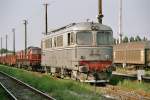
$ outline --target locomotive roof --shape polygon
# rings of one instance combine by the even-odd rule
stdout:
[[[26,49],[41,49],[38,47],[31,46]]]
[[[39,47],[38,47],[31,46],[27,47],[26,51],[27,49],[27,51],[31,49],[34,50],[38,50],[42,48]],[[17,52],[17,53],[24,52],[24,50],[20,50],[18,51]]]
[[[94,30],[91,28],[96,28],[96,30],[112,30],[110,27],[99,23],[89,22],[82,22],[78,23],[72,23],[63,27],[50,31],[48,34],[55,33],[61,31],[77,30]]]

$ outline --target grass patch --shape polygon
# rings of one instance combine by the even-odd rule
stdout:
[[[148,77],[150,77],[150,70],[146,70],[145,72],[145,76]]]
[[[38,89],[47,93],[58,100],[99,100],[101,97],[99,93],[95,94],[94,91],[94,87],[87,84],[81,83],[75,82],[77,81],[67,80],[55,79],[52,77],[45,74],[41,75],[42,74],[34,74],[34,73],[23,70],[5,66],[4,65],[0,65],[0,71],[2,71],[17,78],[25,82]]]
[[[116,76],[114,75],[113,77],[113,74],[110,80],[110,84],[113,85],[119,86],[121,88],[126,90],[137,91],[141,91],[145,92],[150,93],[150,84],[145,82],[141,82],[141,83],[136,80],[137,79],[134,80],[126,79],[120,76]]]
[[[118,83],[123,81],[124,79],[120,76],[112,76],[110,80],[110,84],[113,85],[117,85]]]
[[[146,83],[140,83],[136,81],[132,82],[134,81],[127,80],[125,80],[123,81],[118,83],[118,86],[122,87],[122,88],[131,90],[140,91],[144,91],[150,93],[150,84]]]

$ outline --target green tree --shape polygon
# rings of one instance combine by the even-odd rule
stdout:
[[[113,38],[113,44],[116,44],[117,41],[116,38]]]
[[[141,41],[141,39],[138,35],[135,37],[135,41]]]
[[[143,41],[147,41],[148,40],[144,35],[143,40]]]
[[[116,42],[116,44],[119,44],[119,39],[117,39]]]
[[[131,36],[129,40],[131,41],[129,42],[134,42],[135,41],[134,37]]]
[[[12,51],[4,49],[3,47],[0,51],[0,53],[7,53],[5,52],[9,53],[12,53]]]
[[[123,43],[128,43],[129,41],[128,37],[126,35],[123,39]]]

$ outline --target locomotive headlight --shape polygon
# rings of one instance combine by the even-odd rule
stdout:
[[[84,56],[80,56],[80,59],[86,59],[86,57]]]
[[[98,30],[99,27],[94,25],[92,27],[91,25],[91,30]]]

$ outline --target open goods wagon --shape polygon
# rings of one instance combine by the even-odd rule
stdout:
[[[33,70],[36,70],[42,67],[40,66],[41,62],[41,48],[35,47],[28,47],[26,51],[26,55],[24,50],[19,51],[14,54],[15,53],[9,53],[5,54],[7,53],[1,55],[0,58],[0,63],[3,64],[7,65],[14,66],[21,68],[29,68]]]

